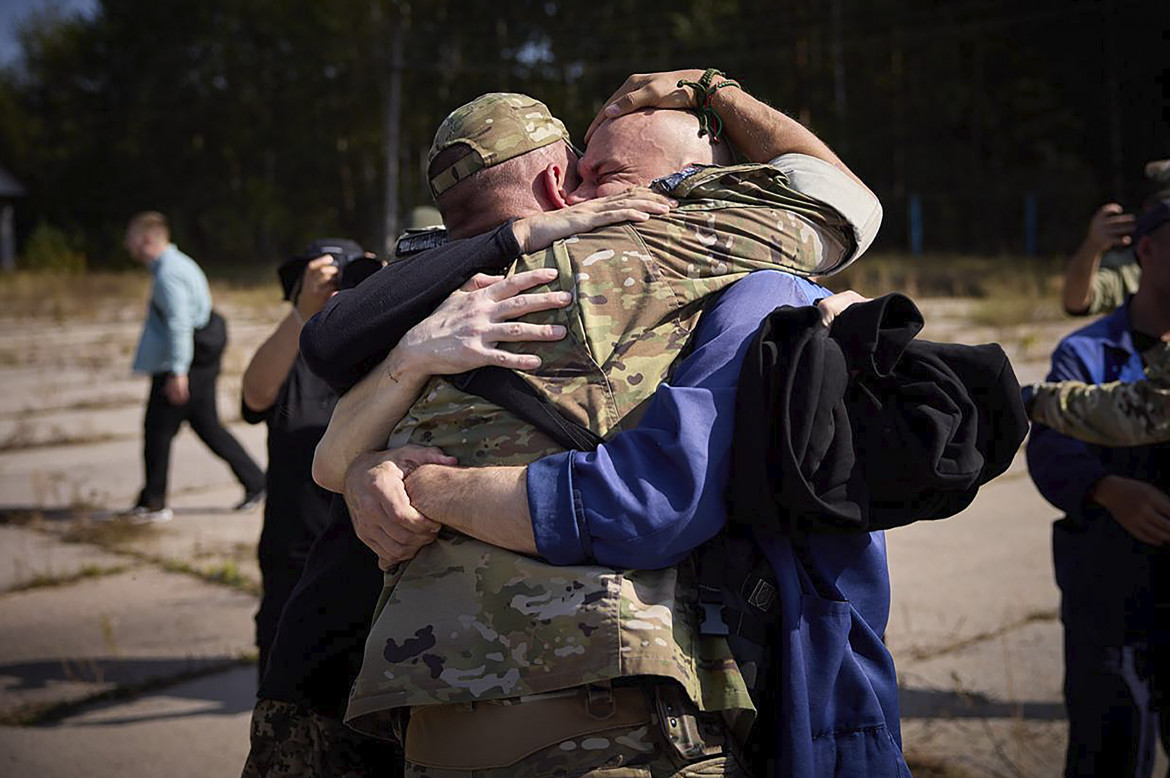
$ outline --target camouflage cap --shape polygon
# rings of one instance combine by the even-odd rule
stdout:
[[[526,95],[511,93],[487,93],[451,112],[439,126],[428,156],[428,167],[440,152],[453,145],[463,143],[474,151],[440,170],[434,171],[430,181],[432,195],[436,198],[460,181],[479,171],[561,140],[571,144],[569,133],[562,122],[554,116],[542,102]]]

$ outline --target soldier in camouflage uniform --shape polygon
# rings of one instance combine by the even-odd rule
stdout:
[[[1170,442],[1170,344],[1162,343],[1142,353],[1147,379],[1130,383],[1117,381],[1101,384],[1088,384],[1081,382],[1041,383],[1030,386],[1025,391],[1031,419],[1065,435],[1102,446],[1128,447]]]
[[[724,746],[750,722],[752,703],[722,640],[697,636],[695,588],[689,565],[657,571],[617,570],[600,567],[554,567],[513,551],[446,531],[388,578],[346,720],[358,729],[390,736],[401,709],[412,709],[406,736],[408,773],[421,775],[516,774],[579,774],[632,759],[665,776],[699,769],[735,772]],[[872,234],[853,225],[877,223],[873,208],[853,220],[794,186],[794,180],[824,181],[836,171],[829,163],[803,156],[773,164],[690,169],[659,184],[683,205],[666,216],[578,236],[519,260],[511,271],[555,267],[559,278],[550,287],[573,293],[573,306],[530,319],[564,325],[569,337],[542,350],[542,367],[524,378],[566,415],[604,437],[630,425],[689,337],[704,299],[752,269],[770,267],[806,275],[833,273],[855,258]],[[559,449],[551,440],[507,411],[435,378],[391,437],[391,444],[436,445],[466,464],[524,464]],[[514,95],[489,95],[452,114],[437,134],[432,160],[455,144],[476,149],[452,167],[431,171],[441,208],[443,191],[500,161],[499,151],[562,138],[541,104]],[[475,734],[492,730],[530,736],[484,740]]]
[[[1123,213],[1122,207],[1115,202],[1101,207],[1094,215],[1084,241],[1070,260],[1064,279],[1063,306],[1070,315],[1096,315],[1109,312],[1123,304],[1126,298],[1135,293],[1140,285],[1141,270],[1136,261],[1130,235],[1135,223],[1135,216]],[[1144,173],[1150,185],[1142,210],[1148,210],[1161,200],[1170,196],[1170,160],[1157,160],[1147,163]]]

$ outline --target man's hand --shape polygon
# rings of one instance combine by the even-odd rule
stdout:
[[[168,402],[172,405],[184,405],[190,400],[188,375],[184,374],[171,374],[166,379],[164,385],[164,394]]]
[[[1156,546],[1170,544],[1170,497],[1151,484],[1138,480],[1109,475],[1101,479],[1092,492],[1091,499],[1106,508],[1124,529],[1141,542]]]
[[[619,222],[639,222],[648,220],[651,215],[667,213],[678,202],[645,188],[636,187],[620,194],[591,200],[561,209],[542,213],[516,221],[513,226],[513,233],[523,252],[528,253],[545,249],[557,240]]]
[[[695,107],[695,93],[690,87],[678,87],[679,80],[698,82],[705,71],[694,69],[647,74],[633,74],[607,99],[587,130],[583,140],[587,144],[595,130],[605,121],[645,108],[685,109]],[[716,75],[712,80],[713,85],[727,79]]]
[[[1131,235],[1135,227],[1136,217],[1132,214],[1124,214],[1121,204],[1111,203],[1103,206],[1095,212],[1091,220],[1086,240],[1098,253],[1106,251],[1116,245],[1127,246],[1132,242]]]
[[[441,525],[428,519],[412,507],[403,484],[407,475],[422,464],[457,464],[456,458],[445,456],[439,449],[409,445],[396,449],[366,453],[355,459],[346,472],[344,495],[357,536],[378,555],[380,568],[387,569],[393,565],[411,559],[423,547],[434,540]]]
[[[852,290],[847,290],[818,300],[816,306],[820,310],[822,323],[825,327],[829,327],[837,316],[852,304],[864,302],[868,302],[870,298],[867,298]]]
[[[300,290],[296,300],[296,307],[302,321],[306,321],[322,309],[331,296],[338,291],[339,271],[330,255],[323,255],[310,261],[307,265],[302,276]]]
[[[429,316],[406,333],[393,353],[395,365],[388,377],[396,380],[394,371],[399,369],[432,375],[449,375],[488,365],[520,370],[531,370],[540,367],[541,361],[537,355],[518,354],[497,348],[500,342],[553,341],[563,338],[567,332],[562,325],[541,325],[510,320],[530,313],[564,307],[573,300],[570,292],[552,292],[521,294],[524,290],[556,280],[558,273],[554,267],[521,272],[508,278],[478,274],[450,296]]]

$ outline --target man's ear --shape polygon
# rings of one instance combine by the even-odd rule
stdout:
[[[568,192],[565,187],[566,176],[564,167],[554,164],[550,164],[539,174],[538,185],[541,197],[548,202],[553,210],[557,210],[569,207],[567,200]]]

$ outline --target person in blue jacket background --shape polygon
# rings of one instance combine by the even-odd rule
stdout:
[[[1170,733],[1166,701],[1170,676],[1160,669],[1170,645],[1162,633],[1166,631],[1165,545],[1170,542],[1170,459],[1166,445],[1116,448],[1089,445],[1035,424],[1027,452],[1031,476],[1045,498],[1066,513],[1053,527],[1053,550],[1057,581],[1062,593],[1061,616],[1065,632],[1065,697],[1070,729],[1065,772],[1067,776],[1150,776],[1156,735],[1160,728],[1164,749]],[[1134,234],[1134,247],[1144,275],[1137,293],[1115,312],[1064,338],[1053,354],[1049,381],[1075,380],[1094,384],[1115,381],[1133,382],[1145,378],[1142,351],[1170,339],[1170,201],[1165,201],[1142,217]]]

